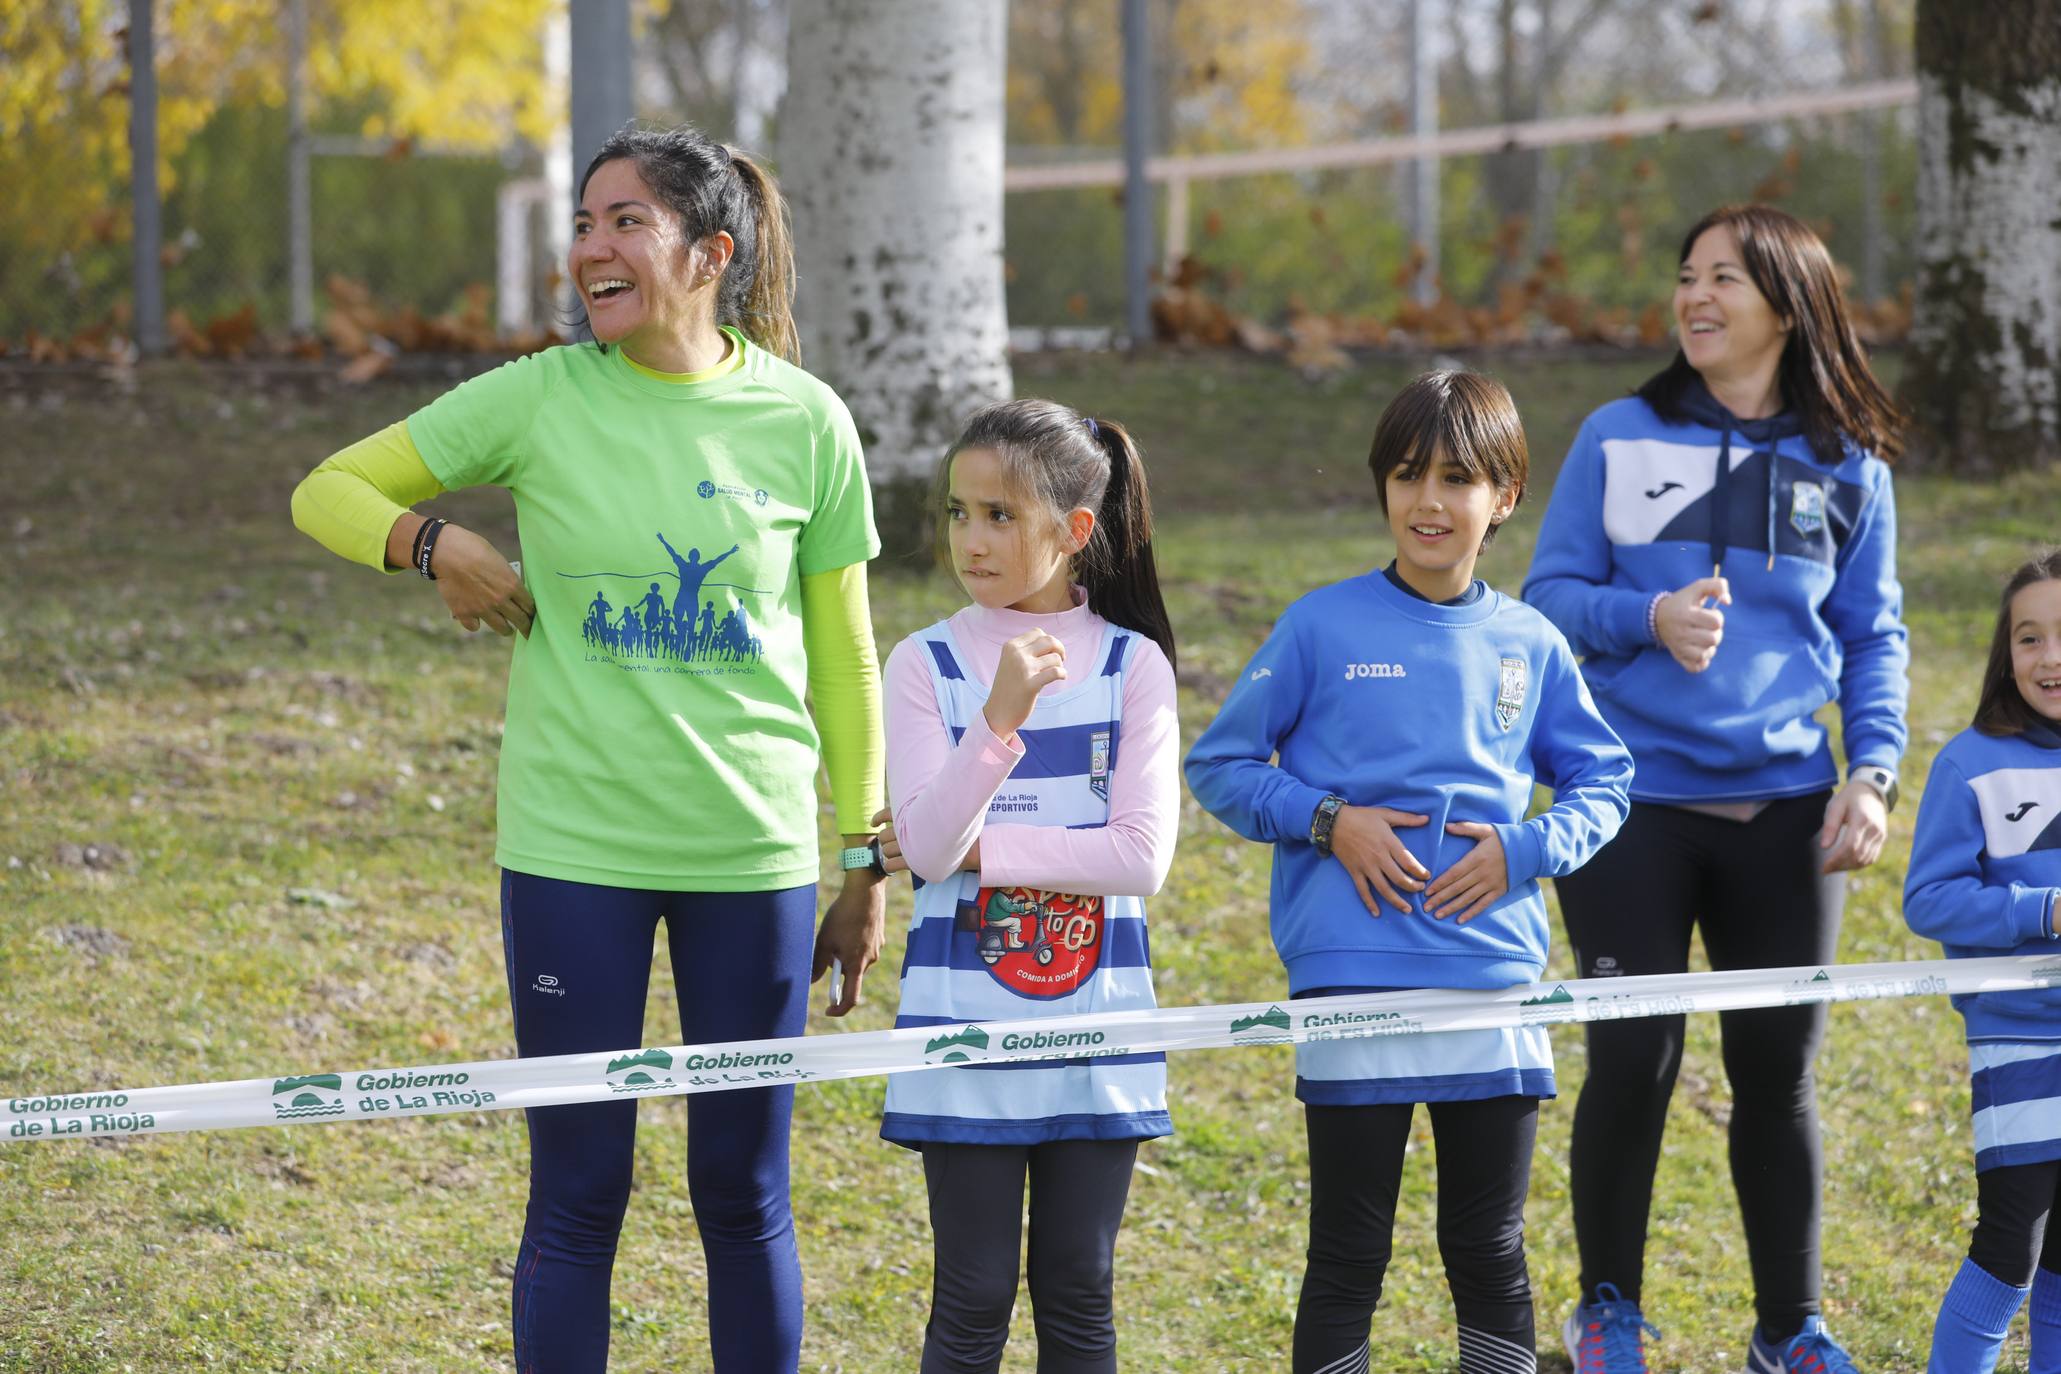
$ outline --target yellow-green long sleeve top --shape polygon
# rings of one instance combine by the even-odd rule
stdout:
[[[797,885],[817,878],[814,777],[820,752],[842,833],[867,833],[884,797],[879,675],[863,564],[878,551],[862,457],[848,414],[827,387],[736,335],[725,365],[687,378],[661,376],[592,344],[545,351],[468,382],[409,418],[341,451],[316,468],[293,494],[295,524],[341,557],[385,570],[385,539],[407,506],[453,488],[484,484],[508,486],[516,500],[526,585],[539,606],[532,636],[514,642],[501,766],[499,863],[517,871],[619,886],[741,892]]]

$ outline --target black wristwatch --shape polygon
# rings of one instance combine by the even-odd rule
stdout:
[[[1325,796],[1318,804],[1312,816],[1309,833],[1310,842],[1320,855],[1329,858],[1332,854],[1332,833],[1338,813],[1345,804],[1345,799],[1334,794]]]
[[[1874,765],[1863,765],[1849,769],[1848,780],[1860,782],[1876,791],[1882,797],[1886,811],[1893,811],[1899,798],[1899,788],[1896,774],[1889,769]]]

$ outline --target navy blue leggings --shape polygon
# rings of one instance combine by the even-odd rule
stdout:
[[[816,902],[814,885],[761,893],[670,893],[592,885],[503,871],[503,932],[519,1054],[527,1058],[640,1046],[654,935],[663,918],[675,976],[683,1043],[800,1035],[804,1029]],[[716,1374],[790,1374],[798,1368],[802,1320],[801,1279],[789,1198],[789,1131],[794,1089],[785,1086],[690,1095],[687,1182],[707,1261],[710,1342]],[[514,1344],[518,1374],[586,1374],[607,1368],[610,1275],[631,1183],[637,1104],[629,1100],[531,1109],[526,1113],[531,1143],[530,1193],[513,1285]]]

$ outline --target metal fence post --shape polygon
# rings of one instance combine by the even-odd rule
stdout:
[[[132,271],[135,341],[142,355],[162,354],[168,347],[164,300],[161,249],[162,219],[157,173],[157,87],[154,75],[153,0],[129,0],[128,51],[130,71],[130,142],[132,161]]]
[[[290,290],[290,328],[296,337],[307,337],[314,329],[310,153],[305,100],[308,30],[307,0],[287,0],[288,62],[286,89],[289,127],[287,169]]]
[[[569,8],[570,88],[569,166],[575,189],[587,162],[605,141],[633,117],[631,41],[629,0],[572,0]],[[593,337],[583,313],[574,332],[579,340]],[[572,205],[552,207],[562,222],[569,223]]]
[[[572,0],[570,11],[571,78],[570,83],[572,162],[576,177],[600,146],[633,117],[631,24],[629,0]]]
[[[1153,190],[1145,174],[1152,136],[1151,55],[1147,0],[1122,0],[1123,86],[1123,132],[1125,171],[1124,230],[1126,321],[1130,348],[1142,348],[1151,338],[1149,270],[1155,251]]]
[[[1419,154],[1411,166],[1410,227],[1413,241],[1425,255],[1413,286],[1413,296],[1419,304],[1429,305],[1437,299],[1439,264],[1439,182],[1440,160],[1434,151]],[[1418,138],[1429,138],[1438,132],[1436,64],[1431,48],[1430,24],[1425,13],[1425,0],[1409,0],[1408,15],[1411,133]]]

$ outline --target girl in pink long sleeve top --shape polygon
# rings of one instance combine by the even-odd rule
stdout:
[[[932,682],[930,657],[913,636],[892,650],[885,671],[888,788],[894,829],[906,867],[927,883],[944,881],[975,859],[982,885],[1046,887],[1064,883],[1085,892],[1150,896],[1158,892],[1171,866],[1179,817],[1179,746],[1173,668],[1150,639],[1137,644],[1124,671],[1122,748],[1111,766],[1109,819],[1101,828],[1081,829],[988,819],[988,808],[1025,752],[1020,740],[1000,740],[980,715],[955,745],[944,727]],[[968,605],[945,622],[970,659],[963,666],[983,688],[991,682],[1005,646],[1027,632],[1040,630],[1059,640],[1067,664],[1095,664],[1109,623],[1087,606],[1085,589],[1075,585],[1075,606],[1052,615]],[[1071,684],[1057,679],[1041,690],[1041,698]]]
[[[935,1246],[933,1303],[921,1367],[923,1374],[990,1374],[1000,1364],[1017,1287],[1026,1179],[1030,1196],[1029,1282],[1042,1369],[1094,1374],[1116,1370],[1111,1263],[1139,1140],[1170,1133],[1163,1055],[1101,1052],[1085,1032],[1056,1045],[1002,1043],[1004,1048],[1048,1048],[1037,1061],[989,1064],[987,1022],[1155,1006],[1143,898],[1159,890],[1170,865],[1178,817],[1178,748],[1171,633],[1153,567],[1144,468],[1123,429],[1045,401],[1016,401],[980,411],[946,460],[943,504],[953,569],[974,603],[898,644],[886,665],[891,821],[881,840],[889,871],[912,870],[917,881],[897,1026],[936,1027],[926,1054],[956,1067],[890,1078],[882,1135],[923,1152]]]

